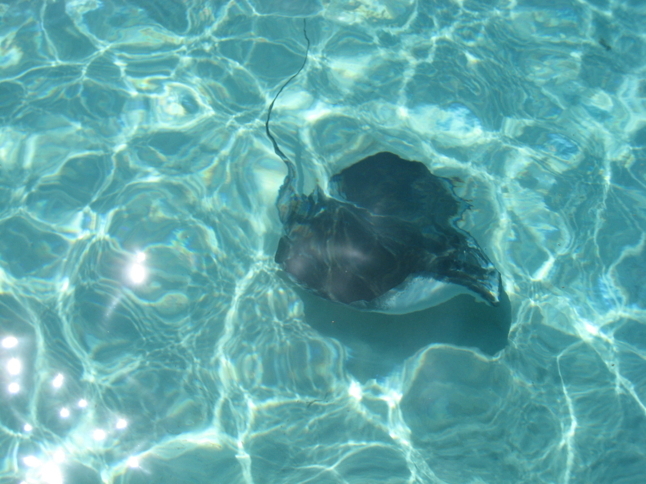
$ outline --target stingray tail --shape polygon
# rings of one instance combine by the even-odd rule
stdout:
[[[296,177],[296,171],[294,163],[284,154],[278,145],[270,130],[269,125],[273,108],[278,97],[289,83],[300,74],[306,64],[310,46],[310,41],[307,35],[306,26],[306,19],[303,19],[303,32],[307,45],[304,60],[297,72],[293,75],[282,85],[272,101],[269,107],[265,125],[266,133],[272,144],[276,154],[285,164],[287,168],[287,175],[280,189],[277,204],[279,208],[279,216],[282,223],[286,223],[292,210],[292,207],[295,196],[294,182]]]

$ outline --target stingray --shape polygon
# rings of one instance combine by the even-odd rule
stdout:
[[[272,109],[281,92],[304,69],[310,42],[304,28],[308,49],[300,69],[284,83],[269,106],[265,127],[275,152],[287,166],[287,174],[280,189],[276,203],[284,232],[279,241],[274,260],[299,285],[323,298],[363,310],[402,314],[422,310],[442,303],[461,293],[469,293],[493,306],[499,305],[502,287],[500,274],[472,236],[456,225],[469,205],[455,194],[451,180],[433,175],[423,162],[405,160],[392,152],[380,152],[362,159],[331,177],[326,194],[319,186],[309,195],[297,193],[297,174],[295,166],[280,149],[269,128]]]

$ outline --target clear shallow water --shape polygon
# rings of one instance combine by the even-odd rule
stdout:
[[[53,483],[143,482],[340,483],[640,483],[646,479],[645,177],[646,173],[646,11],[642,2],[545,3],[409,2],[191,2],[132,1],[4,2],[0,30],[0,355],[1,369],[0,449],[2,482]],[[272,258],[281,230],[274,203],[285,172],[264,133],[265,110],[281,84],[300,67],[304,53],[303,16],[312,44],[307,66],[276,102],[272,128],[282,148],[301,168],[306,192],[360,158],[384,149],[425,163],[435,174],[460,179],[456,191],[474,205],[462,222],[500,269],[511,304],[511,330],[504,351],[495,314],[461,300],[400,328],[309,300],[278,273]]]

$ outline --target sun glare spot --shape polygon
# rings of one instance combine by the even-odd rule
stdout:
[[[35,456],[31,455],[30,455],[23,458],[23,463],[27,466],[32,468],[37,467],[41,465],[41,462],[39,458]]]
[[[54,379],[53,378],[52,385],[56,388],[60,388],[63,384],[64,380],[64,376],[60,373],[59,374],[58,373]]]
[[[63,463],[65,460],[65,454],[63,450],[61,449],[59,449],[55,451],[53,457],[54,461],[58,463]]]
[[[18,341],[16,337],[12,336],[9,336],[2,339],[2,347],[8,349],[16,347],[18,345]]]
[[[11,358],[7,363],[7,369],[8,373],[12,375],[19,375],[22,369],[22,365],[20,360],[16,358]]]
[[[43,466],[41,471],[42,481],[47,484],[63,484],[63,476],[61,471],[58,465],[54,462],[50,462]]]
[[[141,284],[146,280],[147,276],[147,272],[146,267],[139,263],[135,263],[130,266],[128,273],[130,281],[135,284]]]

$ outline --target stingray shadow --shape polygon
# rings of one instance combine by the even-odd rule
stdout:
[[[440,343],[476,349],[487,355],[494,355],[506,347],[511,321],[511,305],[507,294],[501,290],[501,302],[496,308],[478,301],[470,295],[460,295],[440,305],[422,311],[401,315],[394,315],[362,311],[318,297],[299,287],[296,291],[303,300],[306,322],[323,335],[337,339],[348,349],[349,356],[345,366],[361,383],[373,378],[378,379],[383,378],[402,365],[404,361],[426,346]]]

